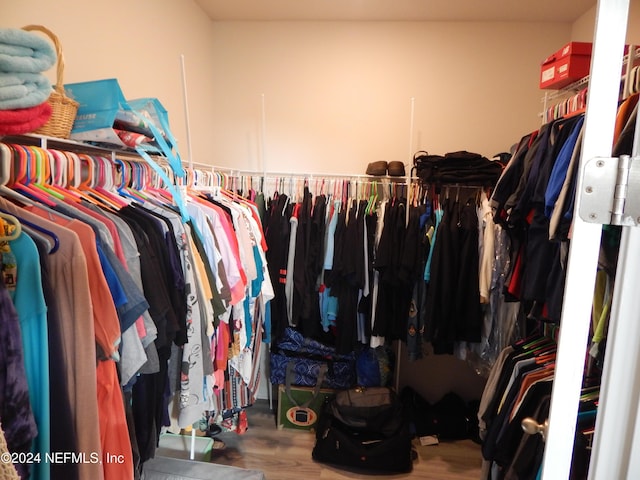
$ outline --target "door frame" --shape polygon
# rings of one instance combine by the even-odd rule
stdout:
[[[591,319],[592,294],[594,290],[602,229],[602,225],[584,221],[578,214],[582,196],[584,165],[587,160],[597,157],[611,157],[619,93],[620,78],[628,18],[629,0],[598,0],[587,105],[584,127],[584,136],[578,174],[572,233],[568,261],[554,382],[553,386],[547,435],[542,467],[542,480],[569,479],[580,393],[588,345],[588,337]],[[602,415],[599,408],[596,430],[596,439],[592,453],[590,478],[626,478],[612,474],[610,469],[605,476],[594,475],[598,464],[610,465],[610,449],[604,447],[608,439],[598,433],[611,431],[607,422],[620,423],[618,419]],[[601,388],[601,406],[608,391],[624,396],[627,388],[614,381]],[[615,348],[608,341],[607,353]],[[611,380],[618,379],[608,375]]]

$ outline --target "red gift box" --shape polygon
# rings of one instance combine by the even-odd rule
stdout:
[[[589,74],[592,49],[592,43],[588,42],[571,42],[544,60],[541,66],[540,81],[539,85],[541,89],[560,89],[584,77]]]

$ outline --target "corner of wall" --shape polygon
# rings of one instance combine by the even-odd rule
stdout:
[[[576,41],[589,42],[593,40],[596,14],[596,6],[594,6],[572,23],[571,38],[572,41]]]
[[[589,42],[593,40],[595,27],[595,22],[597,10],[597,6],[593,6],[572,24],[571,37],[571,41],[585,41]],[[640,0],[630,0],[629,14],[627,30],[627,43],[636,45],[640,45]]]

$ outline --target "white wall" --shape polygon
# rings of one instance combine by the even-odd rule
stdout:
[[[208,149],[209,116],[214,102],[210,85],[214,70],[211,56],[212,30],[210,21],[192,0],[118,0],[100,1],[66,0],[0,0],[0,27],[19,28],[28,24],[40,24],[49,28],[60,38],[65,58],[65,83],[72,83],[107,78],[117,78],[127,98],[158,97],[168,111],[173,132],[178,140],[183,158],[188,154],[182,87],[180,55],[185,53],[193,147],[198,157],[203,157]],[[55,68],[48,75],[53,79]]]
[[[152,0],[93,2],[74,0],[5,2],[0,20],[1,27],[19,27],[28,23],[44,24],[61,38],[66,60],[65,79],[66,83],[117,77],[127,97],[157,96],[169,111],[172,126],[185,160],[188,152],[179,54],[185,54],[193,161],[241,169],[304,172],[362,173],[371,160],[409,160],[410,153],[423,148],[435,154],[464,149],[488,155],[508,149],[522,134],[538,126],[541,94],[537,87],[540,60],[569,40],[591,40],[595,7],[572,25],[549,23],[307,22],[211,22],[193,1]],[[639,0],[632,0],[632,27],[640,24]],[[414,101],[414,135],[410,139],[411,97]],[[263,93],[266,123],[262,122],[262,97]]]
[[[572,26],[571,39],[575,41],[593,42],[596,13],[596,6],[594,6],[574,22]]]
[[[573,23],[571,34],[571,39],[575,41],[584,41],[589,42],[593,41],[596,15],[596,6],[594,6]],[[627,43],[631,43],[636,45],[640,45],[640,0],[630,0],[630,4],[627,33]]]
[[[378,160],[410,161],[410,153],[423,148],[435,154],[464,149],[489,156],[507,149],[524,134],[539,125],[538,113],[541,109],[541,94],[538,88],[539,64],[548,54],[569,39],[570,24],[502,23],[334,22],[215,22],[212,52],[215,68],[212,86],[215,97],[211,120],[212,157],[217,164],[262,171],[364,173],[367,163]],[[265,158],[261,154],[261,104],[263,93],[265,102]],[[414,132],[410,147],[411,97],[415,99]]]
[[[172,128],[185,158],[188,154],[179,54],[185,54],[193,161],[245,169],[308,172],[363,173],[368,162],[382,159],[408,162],[410,153],[421,148],[437,154],[464,149],[490,155],[506,149],[524,133],[537,126],[541,95],[537,88],[539,62],[570,37],[570,25],[563,24],[328,22],[210,22],[194,2],[163,0],[92,2],[73,0],[22,0],[3,7],[0,27],[18,27],[35,22],[51,28],[62,40],[66,62],[65,79],[67,83],[117,77],[127,98],[157,96],[169,111]],[[415,97],[414,134],[410,140],[411,98]],[[266,157],[261,152],[263,124],[266,128]],[[262,123],[262,94],[264,94],[266,124]]]

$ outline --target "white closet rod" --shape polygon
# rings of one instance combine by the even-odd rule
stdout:
[[[395,176],[374,176],[362,174],[332,173],[307,173],[285,172],[272,171],[262,172],[250,170],[241,170],[228,167],[222,167],[194,162],[193,165],[218,172],[228,173],[233,175],[250,176],[255,176],[269,178],[290,177],[309,178],[307,179],[318,178],[334,178],[357,179],[363,179],[371,182],[385,180],[394,181],[419,180],[419,177]]]
[[[323,179],[323,178],[352,180],[357,179],[369,183],[385,181],[395,182],[414,181],[421,181],[421,178],[417,176],[376,176],[357,174],[323,173],[305,173],[275,172],[269,171],[265,173],[251,170],[240,170],[227,167],[221,167],[208,164],[198,163],[194,162],[193,166],[203,168],[218,173],[226,173],[233,176],[252,176],[261,177],[265,179],[276,179],[290,177],[305,179]],[[477,184],[451,183],[440,183],[440,189],[463,188],[472,189],[485,188],[486,185]],[[425,182],[427,185],[431,182]]]
[[[367,175],[351,174],[327,173],[297,173],[275,172],[267,172],[267,176],[264,178],[270,178],[291,177],[312,179],[333,178],[356,179],[371,182],[382,181],[384,180],[392,182],[394,181],[401,182],[408,180],[419,179],[416,177],[372,176]],[[239,174],[251,174],[251,172],[244,172],[240,171]]]

